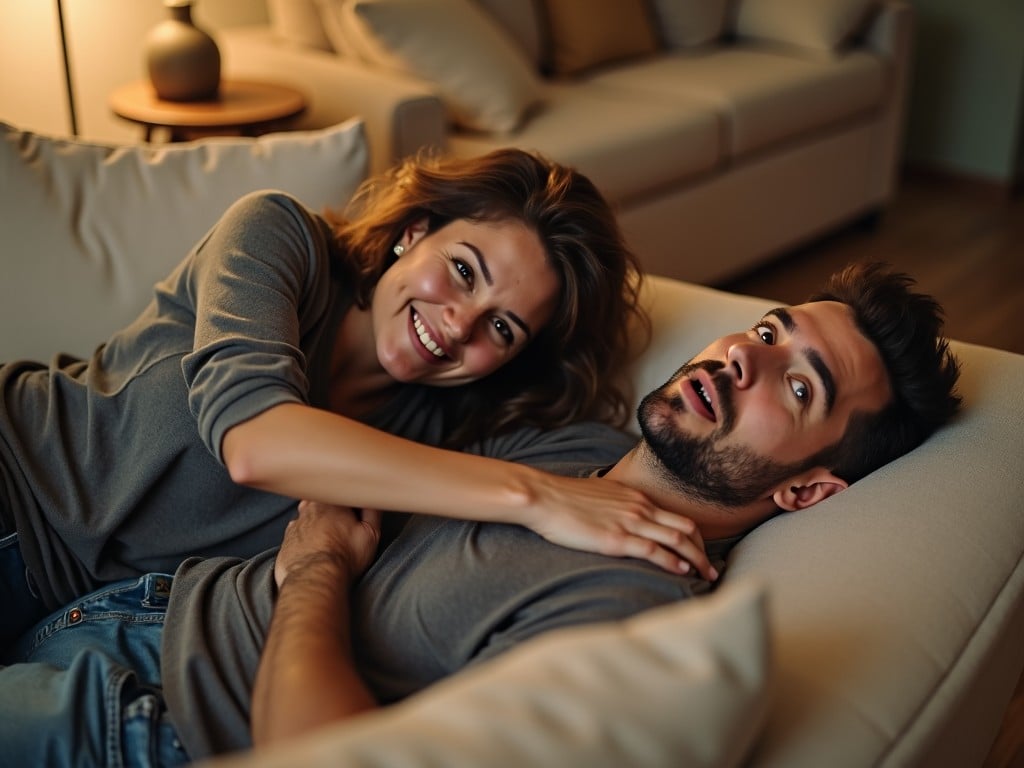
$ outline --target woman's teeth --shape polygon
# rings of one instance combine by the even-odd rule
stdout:
[[[423,346],[435,356],[439,358],[444,356],[444,352],[434,340],[430,336],[418,316],[414,314],[414,328]]]

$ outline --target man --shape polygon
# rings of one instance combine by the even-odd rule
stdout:
[[[692,521],[691,561],[698,574],[671,574],[640,560],[614,559],[555,547],[521,527],[414,516],[384,534],[385,547],[376,561],[380,516],[304,504],[279,550],[247,561],[220,559],[186,561],[175,575],[163,630],[138,641],[138,622],[162,622],[170,577],[154,576],[95,595],[41,627],[19,650],[20,659],[53,663],[41,677],[35,664],[16,664],[0,672],[0,688],[23,681],[20,708],[0,706],[0,751],[18,755],[37,748],[45,731],[58,733],[45,757],[54,765],[95,748],[95,763],[111,759],[104,750],[138,751],[137,734],[151,737],[158,764],[166,765],[249,745],[249,720],[256,744],[274,742],[404,695],[547,630],[567,625],[618,618],[708,590],[735,539],[775,514],[807,508],[917,445],[956,411],[957,364],[940,336],[941,318],[934,300],[912,291],[910,278],[860,266],[838,275],[812,303],[774,310],[745,331],[718,339],[643,400],[638,415],[642,439],[630,448],[617,433],[597,425],[581,425],[552,433],[519,433],[490,441],[481,449],[597,483],[610,478],[644,491],[655,503]],[[55,708],[51,723],[40,724],[39,709],[65,691],[80,694],[91,684],[115,694],[94,693],[111,725],[79,726],[90,738],[65,739],[67,708]],[[101,637],[84,650],[60,639],[70,625],[99,610],[119,610],[122,596],[145,604],[130,611],[133,621],[95,622]]]

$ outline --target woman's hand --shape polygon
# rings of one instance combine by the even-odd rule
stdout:
[[[695,523],[685,516],[659,508],[641,492],[616,481],[605,478],[570,478],[544,473],[533,506],[536,512],[529,527],[547,540],[566,547],[613,556],[645,559],[671,572],[688,573],[693,567],[706,579],[714,581],[719,577],[706,556],[702,537]]]
[[[374,510],[356,510],[351,508],[302,500],[298,506],[298,516],[288,524],[275,564],[274,575],[279,590],[291,572],[324,559],[331,559],[343,566],[350,580],[354,580],[366,570],[374,559],[381,536],[381,512]]]

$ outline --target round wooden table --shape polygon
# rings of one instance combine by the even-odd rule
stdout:
[[[285,121],[298,115],[306,108],[305,96],[294,88],[274,83],[225,79],[221,83],[217,100],[182,102],[159,100],[149,81],[139,81],[122,86],[111,93],[108,101],[113,112],[120,117],[144,126],[144,141],[151,141],[154,128],[166,128],[169,132],[171,141],[185,140],[202,135],[235,133],[250,136],[255,136],[277,127]]]

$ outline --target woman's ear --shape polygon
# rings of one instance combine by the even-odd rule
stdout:
[[[408,251],[415,243],[427,233],[428,227],[428,219],[424,217],[407,226],[403,234],[398,243],[399,245],[403,246],[403,253]]]
[[[848,484],[823,467],[818,467],[791,478],[777,487],[772,496],[774,503],[781,509],[785,511],[794,511],[807,508],[847,488]]]

